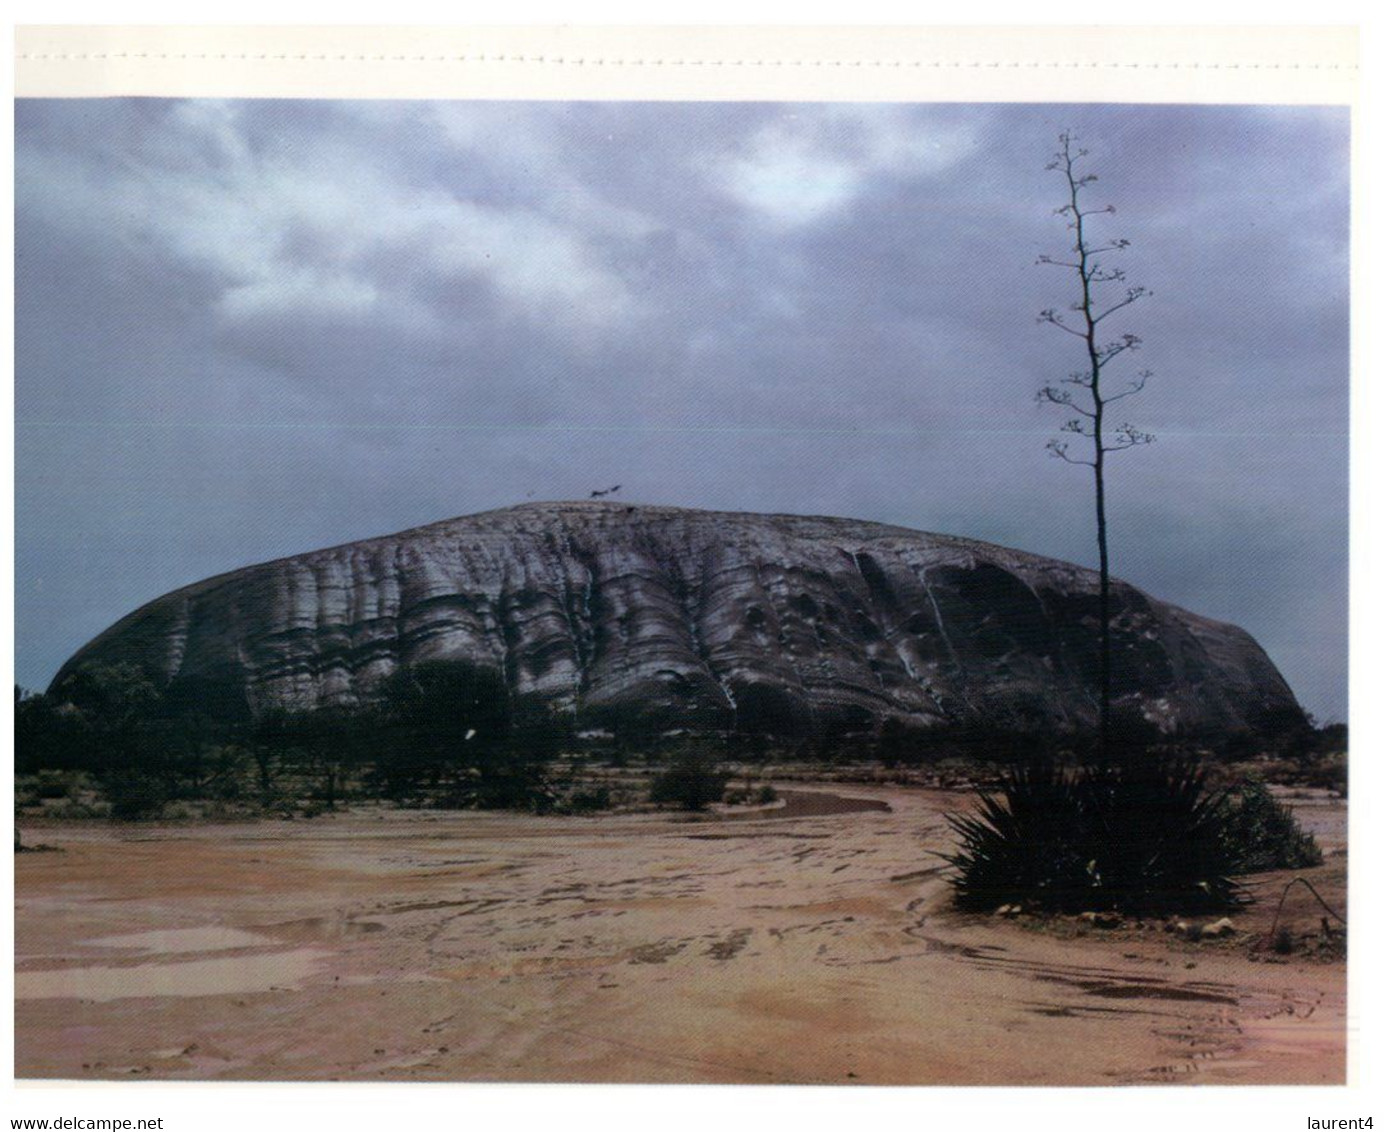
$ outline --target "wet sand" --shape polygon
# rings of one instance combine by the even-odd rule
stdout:
[[[646,815],[565,818],[368,811],[297,823],[140,827],[74,824],[32,830],[32,838],[65,850],[16,856],[16,1075],[83,1079],[323,1079],[980,1084],[1339,1083],[1345,1078],[1345,965],[1263,953],[1253,962],[1243,938],[1195,944],[1163,931],[1099,931],[951,912],[938,852],[952,843],[943,814],[966,803],[960,794],[893,788],[833,786],[786,791],[783,805],[725,821]],[[1326,866],[1304,872],[1331,902],[1344,901],[1344,804],[1319,798],[1295,801],[1330,854]],[[1253,878],[1261,903],[1233,918],[1244,931],[1265,931],[1289,872]],[[1306,931],[1321,913],[1299,885],[1285,907],[1285,923]]]

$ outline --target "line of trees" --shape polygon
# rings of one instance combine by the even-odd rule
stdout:
[[[464,661],[433,661],[398,670],[368,703],[300,711],[276,708],[253,718],[236,686],[207,680],[177,682],[161,691],[136,664],[84,664],[48,694],[16,693],[16,772],[22,774],[50,770],[87,772],[95,779],[118,817],[145,817],[177,799],[235,799],[249,790],[267,802],[289,789],[305,791],[325,808],[334,808],[348,788],[408,805],[544,809],[550,800],[547,766],[570,743],[571,724],[536,698],[512,695],[499,672]]]
[[[170,802],[228,802],[268,811],[329,810],[348,799],[382,799],[406,806],[574,811],[596,807],[601,797],[577,781],[588,763],[670,769],[658,789],[686,802],[683,779],[705,778],[707,797],[725,788],[718,766],[781,763],[879,764],[888,769],[926,769],[946,763],[1004,766],[1045,758],[1074,764],[1098,758],[1096,736],[1080,732],[1058,734],[1033,719],[977,720],[930,728],[891,717],[848,733],[830,728],[808,735],[755,730],[653,732],[634,711],[630,729],[614,718],[599,735],[578,735],[576,716],[555,710],[539,696],[514,694],[499,671],[464,661],[436,661],[399,669],[369,702],[299,711],[277,708],[252,716],[242,688],[232,680],[183,679],[161,689],[136,665],[87,663],[47,694],[16,693],[16,771],[36,789],[58,788],[63,772],[78,772],[77,782],[92,781],[117,818],[155,817]],[[1282,728],[1270,751],[1261,740],[1223,738],[1217,753],[1236,761],[1272,754],[1302,781],[1340,769],[1345,728]],[[1169,736],[1117,712],[1104,752],[1118,762],[1141,762],[1152,751],[1202,751],[1210,737]],[[716,773],[685,774],[689,750]]]

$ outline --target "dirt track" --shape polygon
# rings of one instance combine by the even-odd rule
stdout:
[[[832,790],[874,806],[841,805],[822,791],[794,791],[780,810],[729,822],[649,816],[549,819],[473,814],[362,813],[308,822],[142,829],[73,824],[32,831],[31,838],[66,850],[16,856],[16,1074],[21,1077],[1041,1084],[1188,1083],[1334,1083],[1345,1079],[1345,967],[1295,958],[1251,963],[1242,944],[1187,944],[1164,932],[1099,932],[1068,938],[1018,922],[950,913],[935,851],[951,841],[942,814],[962,801],[954,793],[844,786]],[[1323,802],[1303,811],[1328,851],[1342,847],[1344,808]],[[1236,922],[1266,926],[1284,877],[1262,878],[1265,902]],[[1305,875],[1339,899],[1344,855]],[[1288,908],[1290,921],[1315,925],[1317,914],[1299,887]]]

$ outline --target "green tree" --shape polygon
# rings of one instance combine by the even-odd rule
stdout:
[[[81,757],[82,768],[95,774],[116,818],[133,819],[157,816],[180,787],[180,771],[184,768],[185,750],[168,740],[167,729],[159,726],[163,702],[159,689],[139,666],[126,662],[111,664],[87,662],[68,675],[54,688],[51,698],[59,702],[61,711],[74,711],[81,717],[88,746]]]
[[[92,744],[90,729],[84,717],[73,707],[41,693],[32,693],[15,686],[15,768],[18,773],[29,774],[42,769],[61,770],[88,769]]]
[[[544,723],[529,700],[518,705],[523,726],[515,730],[515,705],[501,671],[462,660],[426,662],[398,670],[385,685],[379,707],[383,743],[377,773],[386,793],[396,798],[418,800],[428,796],[446,805],[492,807],[543,806],[546,798],[544,767],[556,750],[549,734],[540,743],[536,737]]]
[[[343,705],[330,705],[307,710],[295,711],[279,707],[266,711],[253,727],[251,747],[263,796],[272,797],[274,770],[286,769],[308,778],[318,796],[328,809],[335,808],[351,775],[370,756],[378,726],[375,716],[366,710]]]
[[[889,716],[882,725],[875,743],[875,752],[882,765],[889,770],[898,766],[915,767],[926,761],[931,749],[931,738],[924,729],[910,725],[897,717]]]

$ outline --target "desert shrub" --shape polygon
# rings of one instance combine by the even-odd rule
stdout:
[[[83,801],[94,797],[96,792],[90,779],[82,772],[70,771],[43,770],[34,775],[15,775],[15,807],[42,805],[49,814],[63,811],[69,804]]]
[[[61,820],[74,820],[103,819],[112,817],[112,808],[109,802],[95,798],[91,801],[80,799],[65,799],[57,801],[45,809],[45,816]]]
[[[721,800],[728,805],[762,806],[777,800],[778,794],[771,785],[763,784],[756,786],[751,782],[746,782],[744,786],[727,790]]]
[[[1307,766],[1299,777],[1305,785],[1330,790],[1344,798],[1348,792],[1348,780],[1347,757],[1344,751],[1322,756]]]
[[[1208,788],[1203,770],[1186,759],[1150,754],[1145,762],[1067,770],[1044,758],[1004,769],[995,790],[982,792],[976,814],[948,816],[960,839],[959,851],[946,858],[955,870],[952,881],[958,905],[976,910],[1009,903],[1065,911],[1110,909],[1136,913],[1228,907],[1242,901],[1241,889],[1232,878],[1239,864],[1224,835],[1227,807],[1225,793]]]
[[[461,779],[458,788],[443,797],[440,804],[448,807],[528,810],[544,814],[552,809],[555,798],[543,764],[530,761],[518,753],[506,751],[489,760],[483,765],[472,770],[468,778]]]
[[[884,768],[890,769],[900,766],[918,766],[935,753],[935,746],[930,737],[923,729],[911,726],[896,717],[890,716],[881,726],[875,745],[875,754]]]
[[[14,787],[14,802],[16,814],[25,807],[37,804],[41,800],[37,783],[33,778],[16,776]]]
[[[692,811],[704,810],[708,805],[722,800],[730,775],[722,769],[713,753],[700,747],[688,746],[675,752],[668,767],[654,778],[650,792],[650,800],[656,804],[677,806]]]
[[[599,785],[574,790],[555,804],[555,812],[566,814],[580,814],[593,813],[610,809],[613,803],[612,795],[609,786]]]
[[[774,801],[778,801],[778,791],[766,782],[758,786],[746,781],[745,785],[733,787],[721,795],[721,801],[728,805],[767,805]]]
[[[166,782],[160,777],[129,769],[120,769],[103,775],[101,781],[102,792],[110,805],[110,816],[118,820],[127,821],[151,820],[160,817],[171,798]]]
[[[79,777],[69,772],[45,770],[39,772],[35,786],[36,794],[39,799],[59,799],[72,797]]]
[[[1223,825],[1223,835],[1228,850],[1236,860],[1236,872],[1248,873],[1273,869],[1313,867],[1322,863],[1322,853],[1313,835],[1303,830],[1289,808],[1275,798],[1262,781],[1252,779],[1235,792],[1228,806]]]

